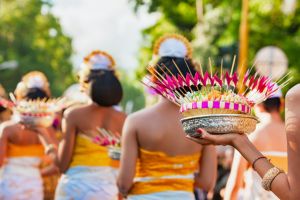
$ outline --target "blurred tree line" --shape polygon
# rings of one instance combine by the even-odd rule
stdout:
[[[70,57],[73,51],[71,38],[63,33],[59,20],[50,11],[51,5],[49,1],[35,0],[0,0],[0,64],[9,61],[16,61],[18,65],[15,69],[0,69],[0,83],[5,87],[7,91],[13,91],[16,85],[24,73],[33,70],[38,70],[44,72],[48,77],[53,95],[57,96],[60,95],[65,88],[74,81],[74,76],[72,72],[72,66],[70,61]]]
[[[72,64],[70,58],[73,52],[72,41],[70,37],[64,34],[58,18],[51,13],[52,2],[48,0],[0,0],[0,82],[8,92],[14,91],[17,84],[25,73],[34,70],[38,70],[45,73],[49,80],[53,96],[60,96],[66,88],[76,81],[76,75],[73,70]],[[135,111],[144,107],[145,103],[142,86],[134,79],[127,77],[127,72],[122,72],[121,80],[124,91],[124,95],[121,106],[129,112]],[[7,61],[11,62],[18,65],[14,68],[9,68]]]
[[[199,0],[133,0],[136,11],[142,6],[146,6],[149,13],[160,12],[160,17],[157,23],[143,31],[145,41],[144,45],[141,49],[139,57],[141,66],[145,66],[152,56],[152,45],[155,40],[164,33],[169,32],[175,32],[183,34],[192,41],[194,48],[194,58],[203,64],[207,63],[208,57],[212,58],[216,65],[220,63],[221,57],[229,64],[233,55],[238,53],[239,28],[240,24],[242,0],[202,0],[203,4],[199,5]],[[285,13],[282,8],[285,0],[249,0],[249,56],[248,67],[253,64],[255,55],[258,50],[264,46],[273,45],[282,49],[288,57],[289,63],[289,70],[292,70],[294,78],[290,86],[300,82],[300,57],[297,55],[300,48],[300,4],[296,1],[295,9]],[[145,72],[144,67],[140,67],[137,72],[139,79]],[[198,4],[198,13],[196,8]]]

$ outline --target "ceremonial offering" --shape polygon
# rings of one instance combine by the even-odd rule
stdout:
[[[270,97],[280,88],[286,85],[289,80],[285,81],[279,86],[272,81],[270,77],[261,76],[257,73],[251,76],[251,70],[248,70],[241,82],[246,89],[242,92],[237,90],[237,85],[240,80],[237,72],[233,72],[233,66],[230,72],[222,73],[222,66],[221,69],[221,74],[209,72],[203,72],[202,68],[194,74],[187,73],[184,77],[182,73],[176,76],[168,73],[168,71],[160,70],[164,73],[159,73],[159,71],[152,66],[147,69],[152,74],[152,80],[145,83],[159,94],[165,97],[176,104],[180,107],[180,112],[184,117],[181,121],[185,132],[192,137],[198,137],[196,130],[202,128],[213,134],[238,133],[249,133],[254,131],[258,120],[253,114],[252,109],[254,105],[260,103]],[[283,79],[277,82],[282,82]]]
[[[100,128],[99,130],[98,128],[99,135],[96,136],[93,141],[95,141],[93,142],[102,146],[107,147],[109,157],[114,160],[120,160],[121,154],[121,143],[120,139],[121,137],[119,133],[113,133],[102,128]]]
[[[54,120],[55,116],[55,112],[59,111],[62,107],[62,101],[57,99],[50,99],[48,100],[45,99],[41,100],[21,100],[16,102],[15,105],[13,109],[15,112],[17,116],[18,114],[21,123],[32,126],[40,126],[47,127],[51,126]]]
[[[258,120],[253,113],[253,109],[254,105],[259,104],[271,96],[279,89],[283,87],[288,83],[290,79],[286,80],[287,75],[285,76],[276,83],[272,81],[272,77],[264,76],[260,75],[256,72],[252,72],[252,68],[248,70],[244,76],[240,77],[237,71],[234,71],[235,63],[235,56],[231,68],[227,71],[223,70],[223,66],[217,67],[213,67],[209,58],[209,66],[204,69],[200,64],[196,69],[190,67],[186,62],[186,68],[184,69],[177,66],[173,59],[173,64],[177,68],[172,72],[169,68],[163,64],[159,64],[153,65],[153,61],[147,69],[150,73],[150,79],[141,81],[147,86],[154,90],[159,94],[173,102],[180,107],[180,112],[184,118],[181,121],[185,132],[192,137],[198,137],[197,129],[202,128],[212,134],[241,133],[249,133],[254,131]],[[179,36],[175,34],[170,34],[159,39],[154,48],[154,58],[163,57],[180,58],[186,60],[191,58],[191,46],[183,36]],[[212,69],[220,69],[215,71]]]

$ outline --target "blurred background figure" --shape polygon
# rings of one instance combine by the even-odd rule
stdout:
[[[54,150],[53,155],[60,170],[63,174],[58,184],[55,196],[57,200],[69,199],[88,200],[92,199],[113,200],[118,199],[118,193],[114,168],[115,164],[109,156],[106,146],[101,146],[94,142],[95,138],[99,135],[99,128],[115,132],[121,133],[125,118],[125,114],[116,110],[113,106],[118,104],[121,100],[123,92],[121,85],[116,75],[115,64],[113,58],[105,52],[99,51],[94,51],[84,58],[83,67],[79,76],[81,89],[86,92],[91,100],[87,103],[68,108],[64,114],[62,126],[63,137],[59,145],[57,155]],[[44,144],[47,146],[51,145],[43,128],[35,130],[42,136]]]
[[[218,175],[217,177],[216,184],[212,192],[208,194],[209,198],[208,199],[218,200],[222,200],[224,197],[225,189],[228,178],[230,173],[233,157],[233,148],[229,146],[216,146],[218,162]]]
[[[42,200],[44,196],[42,176],[48,175],[54,172],[56,167],[46,167],[40,170],[39,167],[41,165],[44,154],[44,149],[36,133],[19,122],[17,114],[13,115],[12,120],[1,123],[0,134],[0,165],[2,169],[2,173],[0,177],[0,199],[6,200],[13,199],[31,199]],[[15,91],[15,94],[18,100],[36,100],[50,97],[50,91],[47,79],[43,73],[34,71],[36,72],[31,72],[23,76],[22,80],[18,85]],[[46,129],[46,133],[55,145],[55,140],[51,136],[48,129]]]
[[[64,91],[63,96],[65,99],[66,97],[66,102],[70,102],[68,103],[68,107],[70,106],[79,105],[88,104],[91,100],[87,94],[84,91],[83,92],[79,83],[77,83],[70,86]]]
[[[2,104],[1,103],[1,99],[0,102],[0,124],[5,121],[9,120],[11,116],[12,113],[10,109],[9,108],[8,109],[6,105]],[[2,98],[6,99],[7,97],[6,91],[5,90],[1,84],[0,85],[0,99]]]
[[[191,200],[195,199],[194,192],[194,187],[207,191],[211,190],[214,186],[216,175],[216,161],[215,148],[212,146],[203,147],[185,139],[185,134],[182,129],[180,121],[181,116],[178,111],[178,107],[167,99],[160,97],[159,101],[152,106],[141,110],[129,116],[125,123],[123,132],[121,166],[118,181],[119,190],[121,194],[131,200],[155,200],[153,199]],[[162,36],[154,46],[154,57],[153,70],[159,70],[163,77],[165,73],[177,76],[181,71],[184,75],[189,72],[188,67],[195,73],[194,66],[191,59],[191,46],[187,39],[182,36],[173,34]],[[158,78],[153,76],[152,79]]]
[[[255,110],[257,115],[260,120],[260,124],[258,126],[256,131],[252,133],[249,137],[252,142],[263,155],[270,159],[271,163],[287,172],[287,145],[284,122],[282,120],[280,113],[282,92],[279,89],[274,95],[262,103],[256,106]],[[279,199],[271,192],[265,191],[261,185],[261,179],[255,170],[254,171],[248,162],[236,151],[234,155],[234,159],[229,179],[226,186],[225,199],[228,200],[241,199],[250,200],[255,199],[266,200]]]

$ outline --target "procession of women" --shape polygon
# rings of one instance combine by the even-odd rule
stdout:
[[[58,98],[52,97],[47,77],[43,72],[31,71],[24,75],[13,92],[6,94],[3,88],[1,100],[0,159],[1,172],[0,181],[0,200],[37,200],[46,199],[69,200],[114,200],[118,199],[139,200],[159,200],[163,199],[178,200],[214,199],[300,199],[299,187],[300,141],[299,127],[300,121],[300,86],[296,85],[289,90],[285,98],[285,120],[280,113],[284,105],[282,89],[287,83],[284,79],[274,82],[271,78],[254,72],[251,68],[241,77],[234,68],[234,62],[230,71],[223,69],[223,65],[205,67],[193,60],[192,53],[193,49],[189,41],[182,35],[171,33],[159,37],[153,46],[153,58],[146,67],[148,74],[140,81],[158,100],[152,105],[128,115],[123,112],[119,105],[124,94],[114,59],[107,51],[95,50],[82,59],[82,64],[78,76],[79,87],[77,92],[73,91]],[[222,173],[227,170],[227,177],[224,182]]]

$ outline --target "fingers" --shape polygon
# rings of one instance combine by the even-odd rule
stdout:
[[[210,134],[206,131],[204,129],[199,129],[199,131],[201,130],[202,132],[202,138],[211,142],[211,144],[221,144],[220,137],[217,135]]]
[[[186,138],[202,145],[208,145],[212,144],[212,142],[208,140],[200,138],[194,138],[188,135],[186,135]]]

